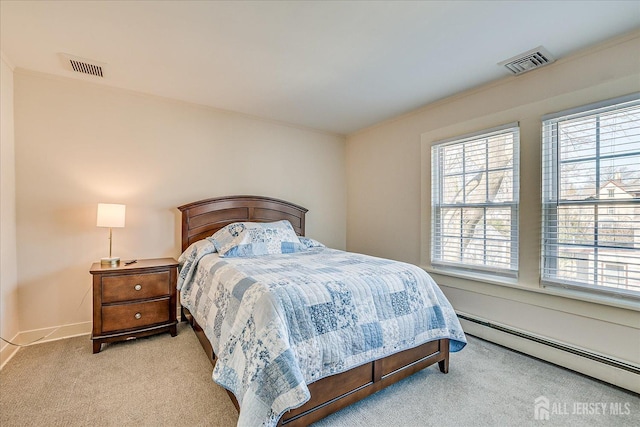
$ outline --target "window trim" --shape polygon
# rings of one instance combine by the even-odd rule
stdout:
[[[545,115],[541,117],[542,131],[541,157],[542,179],[541,242],[540,276],[540,285],[545,288],[562,288],[581,291],[591,294],[598,294],[619,297],[625,297],[635,300],[640,298],[640,292],[631,290],[612,287],[606,287],[562,279],[557,277],[550,277],[547,256],[547,241],[554,240],[551,236],[554,232],[549,229],[554,228],[553,224],[557,224],[557,207],[562,205],[566,206],[571,204],[599,207],[606,207],[612,203],[614,209],[617,202],[607,199],[586,202],[576,201],[563,201],[557,196],[561,189],[558,183],[559,177],[559,166],[558,139],[551,136],[554,131],[557,136],[558,118],[568,121],[581,117],[587,117],[614,111],[620,108],[621,104],[640,101],[640,91],[623,96],[609,99]],[[594,159],[600,162],[603,157],[596,153]],[[600,275],[599,268],[595,266],[594,274]],[[555,212],[556,219],[548,220],[555,215],[551,211]],[[549,178],[545,178],[545,173],[550,174]],[[552,225],[546,225],[552,220]],[[598,175],[597,168],[596,164],[596,175]]]
[[[601,109],[628,102],[640,100],[640,92],[634,93],[593,103],[565,110],[547,114],[541,117],[542,122],[555,119],[562,117],[566,117],[581,114],[593,110]]]
[[[520,132],[519,121],[506,124],[434,142],[431,145],[431,195],[430,199],[431,207],[431,220],[430,263],[432,267],[441,271],[462,272],[470,273],[475,272],[489,276],[512,278],[517,278],[519,273],[519,205],[520,179],[519,175],[520,165]],[[451,204],[435,203],[434,188],[439,188],[437,194],[441,199],[443,181],[441,168],[434,168],[433,164],[441,164],[441,158],[435,158],[438,154],[437,147],[445,147],[449,145],[464,144],[479,139],[486,139],[504,133],[510,129],[514,135],[513,150],[513,165],[507,169],[513,171],[513,201],[505,202],[489,202],[461,204]],[[497,208],[502,207],[511,209],[511,231],[510,268],[479,265],[466,265],[459,263],[436,260],[435,257],[438,252],[436,243],[442,241],[443,235],[436,235],[435,228],[441,217],[441,208]],[[490,169],[484,168],[483,172],[487,173]]]

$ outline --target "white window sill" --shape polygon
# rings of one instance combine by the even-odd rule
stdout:
[[[533,285],[529,285],[519,282],[518,279],[493,275],[478,273],[468,273],[439,268],[435,268],[431,266],[421,266],[421,268],[430,273],[463,279],[476,282],[501,286],[540,294],[573,299],[598,304],[636,311],[640,312],[640,301],[632,298],[620,297],[604,295],[585,291],[555,287],[542,287],[538,284]],[[454,284],[448,284],[448,286],[465,290],[465,288],[457,286]]]

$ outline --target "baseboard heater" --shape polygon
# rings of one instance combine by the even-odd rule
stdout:
[[[628,371],[635,374],[640,375],[640,366],[625,362],[620,360],[614,359],[598,353],[592,352],[566,344],[544,338],[518,330],[507,327],[503,325],[495,324],[489,321],[474,317],[465,313],[456,312],[458,318],[471,322],[512,335],[554,348],[608,365],[620,369]]]

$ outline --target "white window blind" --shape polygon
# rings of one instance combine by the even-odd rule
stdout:
[[[542,262],[542,284],[577,288],[610,293],[640,296],[640,93],[629,96],[543,117]]]
[[[432,149],[432,222],[431,261],[433,266],[458,269],[467,269],[516,277],[518,268],[519,142],[519,129],[517,123],[450,140],[435,143]]]

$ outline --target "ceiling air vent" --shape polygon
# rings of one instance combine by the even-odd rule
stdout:
[[[69,70],[89,75],[100,77],[104,77],[104,69],[106,64],[96,61],[67,54],[61,53],[64,65]]]
[[[503,65],[513,74],[518,75],[549,64],[553,63],[555,60],[544,47],[540,46],[536,48],[501,62],[497,65]]]

